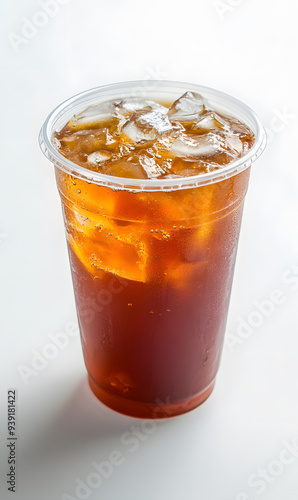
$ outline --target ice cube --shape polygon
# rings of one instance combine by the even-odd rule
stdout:
[[[131,158],[127,158],[119,159],[111,161],[105,164],[103,168],[103,172],[104,174],[118,177],[136,179],[146,179],[147,175],[145,171],[139,162],[134,162]]]
[[[128,156],[135,148],[132,144],[128,143],[124,143],[119,145],[118,155],[120,158],[123,157]]]
[[[134,143],[146,142],[155,140],[168,134],[175,129],[166,115],[157,110],[151,111],[136,111],[122,127],[122,132]]]
[[[105,144],[108,145],[114,144],[116,141],[114,137],[109,131],[108,129],[103,129],[105,132]]]
[[[104,271],[115,274],[126,279],[143,282],[146,281],[146,269],[147,253],[144,241],[140,239],[139,228],[130,225],[122,226],[115,224],[112,218],[95,215],[93,211],[90,218],[77,217],[67,233],[69,242],[73,250],[91,275],[100,277]],[[85,213],[90,214],[87,210]]]
[[[59,141],[57,137],[53,137],[52,140],[52,144],[56,150],[57,148],[58,152],[61,147],[61,144],[60,139]]]
[[[155,159],[143,154],[142,154],[138,156],[138,158],[139,162],[142,167],[146,173],[148,179],[153,178],[154,178],[158,177],[163,174],[164,174],[164,170],[156,163]]]
[[[178,157],[186,157],[184,158],[193,157],[191,158],[209,157],[221,152],[226,152],[227,148],[223,138],[219,136],[212,133],[201,135],[196,136],[183,133],[172,143],[169,151]]]
[[[164,174],[166,170],[163,166],[159,165],[154,155],[150,149],[142,149],[132,152],[125,157],[119,158],[112,158],[112,160],[104,165],[103,169],[103,173],[114,176],[127,178],[146,179],[156,178]]]
[[[228,134],[225,136],[225,140],[227,145],[230,150],[238,155],[241,155],[243,151],[243,144],[238,135]]]
[[[167,114],[168,110],[166,107],[154,101],[141,99],[137,97],[130,97],[132,98],[127,98],[122,100],[119,104],[119,108],[120,112],[123,112],[132,113],[139,110],[146,108],[149,110],[155,110],[160,112],[163,114]]]
[[[115,143],[116,141],[112,134],[111,134],[107,128],[89,130],[91,129],[78,130],[70,135],[60,133],[60,142],[63,148],[66,148],[70,151],[79,153],[84,153],[88,155],[95,152],[105,148],[105,147]]]
[[[98,151],[88,155],[88,162],[94,166],[99,165],[107,161],[112,157],[111,153],[110,153],[106,151]]]
[[[171,284],[171,286],[186,293],[191,294],[193,289],[194,283],[204,283],[204,276],[208,270],[208,261],[194,262],[190,264],[177,261],[175,262],[171,261],[171,267],[167,271],[164,278],[164,282]]]
[[[205,130],[219,130],[223,129],[228,130],[229,128],[229,123],[216,113],[211,111],[204,114],[202,118],[193,125],[191,129],[196,131]]]
[[[209,109],[209,107],[200,94],[193,92],[188,91],[184,94],[178,99],[174,102],[168,112],[168,116],[172,122],[172,120],[177,120],[181,122],[185,122],[198,120],[203,112],[207,109]]]
[[[109,120],[113,118],[123,119],[122,115],[119,112],[119,101],[108,101],[104,102],[91,106],[87,108],[82,112],[75,115],[71,121],[69,122],[70,126],[76,127],[77,126],[96,123],[99,122]]]
[[[197,159],[194,161],[187,160],[182,158],[175,158],[172,163],[171,168],[171,174],[178,175],[184,177],[192,176],[210,172],[215,170],[213,162],[209,162],[204,159]]]
[[[251,130],[244,124],[233,118],[230,124],[231,131],[235,134],[237,134],[242,140],[247,141],[250,143],[249,147],[251,147],[252,143],[253,143],[254,137]]]

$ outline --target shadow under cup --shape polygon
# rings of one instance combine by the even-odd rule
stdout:
[[[61,198],[84,357],[92,390],[101,401],[113,409],[128,415],[145,418],[163,418],[178,415],[191,410],[205,401],[212,392],[221,357],[244,200],[248,185],[250,167],[265,148],[265,133],[256,115],[241,102],[218,91],[190,84],[154,81],[150,82],[131,82],[106,86],[85,92],[66,101],[50,114],[41,131],[40,142],[42,150],[55,166],[57,184]],[[74,164],[56,151],[51,141],[54,132],[60,130],[74,114],[93,104],[108,100],[138,96],[163,102],[173,101],[188,90],[200,93],[221,113],[233,116],[248,125],[255,135],[254,145],[242,158],[214,172],[180,179],[126,179],[103,175]]]

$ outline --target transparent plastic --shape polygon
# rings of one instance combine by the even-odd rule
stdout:
[[[168,191],[196,187],[220,181],[230,177],[249,167],[260,155],[265,148],[266,138],[264,129],[255,113],[246,105],[240,101],[220,91],[193,84],[165,81],[134,81],[104,86],[83,92],[67,100],[61,104],[49,115],[40,131],[39,141],[41,149],[47,158],[58,168],[74,176],[102,186],[106,186],[116,189],[140,191]],[[253,132],[255,136],[255,142],[252,148],[241,158],[217,171],[180,179],[130,179],[104,175],[100,173],[90,171],[76,164],[62,156],[55,148],[52,143],[53,132],[61,130],[73,115],[82,111],[89,106],[108,100],[132,97],[139,97],[153,100],[170,102],[175,100],[188,90],[197,92],[207,99],[214,108],[218,111],[236,118],[247,125]]]
[[[103,87],[85,92],[68,100],[59,106],[49,115],[40,133],[41,149],[54,165],[58,189],[61,197],[84,358],[92,391],[104,403],[113,409],[128,415],[144,418],[166,418],[187,412],[203,403],[212,392],[221,357],[244,201],[248,185],[251,165],[265,148],[265,132],[255,114],[241,102],[221,92],[186,83],[152,82],[131,82]],[[176,179],[131,179],[108,176],[85,169],[64,158],[51,144],[53,133],[60,130],[72,116],[93,104],[108,100],[131,97],[138,97],[170,103],[189,90],[202,94],[216,110],[236,118],[250,127],[255,136],[254,146],[242,158],[216,171],[196,176]]]

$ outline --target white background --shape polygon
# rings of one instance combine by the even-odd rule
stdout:
[[[94,469],[91,463],[107,461],[113,449],[121,452],[123,461],[99,487],[85,492],[85,498],[105,500],[295,500],[298,495],[298,450],[295,441],[298,437],[298,343],[297,336],[298,256],[297,145],[298,123],[297,88],[297,0],[150,1],[116,0],[64,0],[64,5],[57,4],[52,19],[39,13],[45,11],[37,0],[15,0],[1,4],[2,41],[1,75],[1,191],[0,202],[1,316],[0,441],[1,499],[38,500],[57,500],[75,498],[76,478],[84,481]],[[224,352],[215,391],[203,406],[184,416],[158,423],[155,428],[143,430],[134,447],[121,441],[125,432],[136,432],[131,426],[140,426],[142,421],[122,416],[99,404],[88,388],[78,335],[70,339],[68,346],[49,361],[47,366],[29,377],[26,385],[19,372],[21,365],[31,367],[34,351],[41,352],[50,341],[48,334],[63,332],[76,318],[60,205],[51,164],[41,155],[37,140],[39,129],[47,115],[56,105],[73,94],[99,85],[127,80],[156,78],[187,81],[217,88],[243,100],[257,112],[267,130],[270,139],[266,151],[254,166],[245,208]],[[18,474],[16,495],[7,492],[7,391],[10,386],[18,390]],[[243,339],[243,323],[256,319],[257,304],[275,295],[278,289],[282,303],[276,304]],[[30,31],[28,21],[45,25]],[[256,483],[265,470],[266,479]]]

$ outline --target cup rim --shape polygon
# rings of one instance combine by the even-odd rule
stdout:
[[[168,191],[193,188],[221,181],[235,175],[249,167],[261,154],[264,150],[266,145],[266,133],[256,113],[248,106],[241,101],[221,91],[204,86],[184,82],[161,80],[148,80],[144,81],[129,81],[96,87],[77,94],[58,105],[48,116],[40,130],[39,139],[40,148],[46,157],[59,169],[73,176],[101,186],[106,186],[116,190],[143,191]],[[188,177],[165,179],[134,179],[112,176],[89,170],[67,159],[56,150],[52,142],[52,137],[59,120],[69,114],[68,120],[74,113],[68,113],[75,108],[82,111],[87,107],[100,101],[123,98],[131,95],[131,89],[135,89],[135,95],[147,93],[147,98],[153,93],[157,94],[171,92],[177,92],[177,97],[188,90],[200,93],[210,101],[217,103],[218,107],[224,108],[226,113],[247,124],[252,130],[255,136],[255,141],[253,145],[242,157],[220,169],[211,172]],[[107,99],[108,94],[115,95]],[[64,126],[69,121],[65,119]]]

